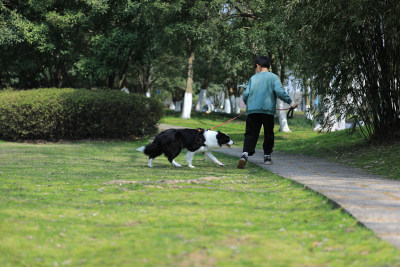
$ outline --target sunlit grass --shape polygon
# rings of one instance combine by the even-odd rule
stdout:
[[[240,171],[236,168],[237,158],[216,154],[225,167],[219,167],[196,154],[194,161],[195,169],[174,167],[162,156],[153,161],[154,168],[146,167],[147,157],[134,150],[148,142],[144,140],[120,142],[75,142],[39,144],[0,142],[0,266],[252,266],[399,266],[400,252],[389,244],[376,238],[372,232],[357,223],[355,219],[332,204],[324,197],[289,180],[281,178],[250,163],[246,169]],[[164,122],[180,124],[190,127],[209,127],[221,122],[201,118],[197,121],[166,117]],[[238,121],[220,127],[240,144],[243,136],[244,121]],[[313,134],[315,139],[322,135],[314,133],[307,134],[306,125],[304,132],[292,131],[298,136],[292,146],[309,146],[305,138]],[[285,146],[294,142],[289,135],[281,136],[277,132],[277,146]],[[186,162],[183,153],[176,160],[181,163]],[[305,144],[299,142],[303,135]]]

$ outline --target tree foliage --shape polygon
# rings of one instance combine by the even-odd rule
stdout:
[[[142,33],[149,35],[149,19],[146,15],[148,10],[143,2],[120,0],[105,1],[101,0],[85,1],[41,1],[3,0],[0,5],[2,14],[0,26],[1,37],[0,42],[1,58],[0,85],[27,88],[47,86],[63,87],[67,86],[82,87],[112,87],[123,82],[130,61],[143,63],[143,58],[150,54],[152,38]]]
[[[355,121],[364,121],[365,127],[360,129],[366,139],[380,139],[395,138],[400,136],[400,86],[399,82],[400,72],[400,26],[398,18],[400,11],[400,3],[396,1],[374,1],[370,0],[356,1],[297,1],[290,1],[287,11],[288,21],[287,25],[298,33],[292,38],[297,38],[297,62],[304,73],[312,78],[317,92],[322,97],[329,96],[334,107],[331,111],[344,116],[352,116]]]

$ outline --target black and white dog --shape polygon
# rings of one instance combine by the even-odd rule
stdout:
[[[221,163],[212,153],[212,149],[222,148],[220,147],[225,146],[229,147],[235,143],[230,139],[228,135],[223,133],[219,131],[218,132],[209,130],[204,131],[205,141],[205,146],[200,147],[198,150],[191,152],[193,151],[187,151],[186,158],[187,164],[188,162],[188,167],[193,168],[192,161],[195,153],[199,152],[203,152],[205,157],[211,160],[220,166],[224,166],[226,164]]]
[[[205,157],[209,158],[218,165],[223,166],[224,164],[218,161],[211,152],[212,149],[221,147],[223,145],[230,147],[233,143],[229,136],[220,132],[205,130],[200,128],[198,129],[169,129],[162,132],[157,135],[152,143],[146,146],[142,146],[136,150],[149,156],[148,166],[152,167],[152,160],[162,154],[164,154],[172,164],[178,167],[183,167],[174,160],[180,153],[183,149],[187,149],[186,160],[189,167],[194,168],[192,164],[193,157],[196,152],[204,152]]]

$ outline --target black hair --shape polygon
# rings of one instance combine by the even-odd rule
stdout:
[[[263,68],[270,68],[270,59],[266,56],[258,56],[255,60],[255,68],[257,64],[261,66]]]

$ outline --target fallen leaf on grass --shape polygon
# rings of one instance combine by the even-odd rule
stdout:
[[[312,249],[313,248],[317,247],[315,246],[320,247],[322,244],[322,242],[316,241],[314,241],[312,245]]]

